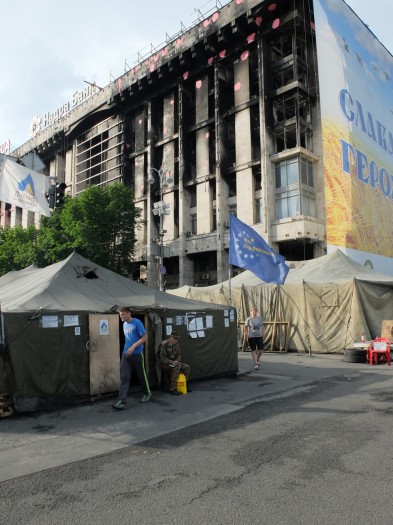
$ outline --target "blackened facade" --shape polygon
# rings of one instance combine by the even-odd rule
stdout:
[[[76,197],[90,185],[103,185],[121,181],[133,189],[136,203],[142,212],[143,228],[139,230],[135,261],[141,269],[133,278],[146,278],[149,286],[157,286],[161,237],[165,248],[166,288],[174,288],[186,284],[203,286],[228,279],[229,216],[233,213],[260,233],[270,245],[290,260],[310,259],[325,254],[326,246],[322,152],[317,74],[317,63],[312,3],[301,0],[284,0],[279,3],[251,0],[233,0],[188,31],[182,34],[103,89],[98,89],[72,111],[55,114],[49,124],[13,154],[19,156],[35,150],[47,166],[47,174],[68,185],[71,196]],[[163,189],[163,201],[169,205],[170,213],[160,218],[152,212],[154,205],[161,197],[159,179],[152,185],[148,181],[152,169],[170,169],[174,182]],[[2,217],[2,223],[21,224],[39,220],[28,212],[16,209]]]

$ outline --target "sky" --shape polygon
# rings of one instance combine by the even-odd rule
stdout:
[[[103,87],[135,65],[139,54],[144,56],[180,32],[213,13],[219,7],[227,4],[228,0],[146,0],[142,2],[134,0],[69,0],[65,2],[58,0],[14,0],[0,3],[1,22],[0,37],[1,68],[0,79],[0,149],[10,141],[11,151],[30,139],[30,127],[34,117],[53,112],[72,99],[73,92],[82,91],[91,82]],[[391,26],[393,11],[393,0],[347,0],[347,4],[352,8],[387,49],[393,54],[393,33]]]

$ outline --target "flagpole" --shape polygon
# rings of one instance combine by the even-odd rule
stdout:
[[[229,278],[228,280],[229,290],[229,304],[233,303],[232,302],[231,295],[231,284],[232,270],[232,266],[233,265],[229,264],[228,274]]]
[[[0,200],[0,216],[1,218],[4,214],[4,222],[5,220],[5,207],[6,203],[1,197]],[[3,168],[3,167],[5,163],[6,156],[5,154],[1,156],[0,157],[1,161],[0,162],[0,176],[2,176]],[[2,224],[5,225],[5,222]]]
[[[308,327],[308,322],[306,321],[304,327],[305,325],[305,333],[306,339],[309,349],[308,355],[311,357],[312,353],[310,341],[310,337]],[[305,282],[303,278],[302,282],[303,286],[303,291],[305,310],[305,316],[306,320],[308,318],[307,311],[307,300],[305,286]]]

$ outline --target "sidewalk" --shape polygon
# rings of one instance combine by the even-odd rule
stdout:
[[[129,396],[126,410],[116,412],[112,407],[114,398],[56,411],[16,416],[0,420],[0,482],[9,479],[110,452],[226,414],[239,410],[245,406],[260,401],[269,402],[307,390],[311,383],[330,377],[347,374],[370,373],[366,364],[344,363],[340,355],[320,355],[311,357],[304,354],[263,354],[260,369],[254,372],[250,353],[239,353],[239,373],[237,377],[207,380],[192,383],[192,393],[182,396],[172,396],[160,390],[153,391],[152,401],[143,405],[139,402],[140,393]],[[373,367],[372,373],[391,376],[391,367]]]

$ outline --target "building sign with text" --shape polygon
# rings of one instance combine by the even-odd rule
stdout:
[[[72,100],[67,102],[51,113],[46,113],[43,117],[35,116],[31,124],[30,135],[32,137],[49,126],[60,120],[67,115],[70,111],[74,109],[89,98],[98,92],[100,88],[94,84],[89,84],[84,90],[76,91],[73,95]]]
[[[326,223],[328,251],[339,248],[362,264],[370,258],[375,270],[387,273],[392,264],[393,246],[391,241],[393,218],[393,111],[392,100],[393,78],[393,57],[348,6],[341,0],[314,0],[322,124],[323,152],[326,211]]]

